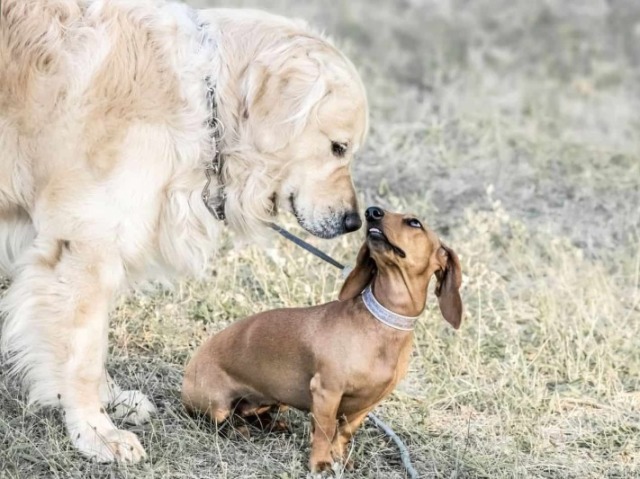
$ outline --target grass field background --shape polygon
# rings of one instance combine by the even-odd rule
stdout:
[[[371,130],[367,145],[353,169],[363,204],[414,212],[427,221],[459,254],[463,263],[465,316],[462,328],[455,333],[439,316],[433,295],[416,331],[415,346],[408,377],[376,411],[405,440],[421,477],[472,478],[640,478],[640,2],[629,0],[495,0],[313,1],[276,0],[261,2],[198,2],[193,5],[256,6],[283,14],[302,17],[330,34],[362,72],[371,105]],[[227,236],[206,280],[178,282],[173,289],[152,285],[120,299],[112,316],[109,370],[126,389],[143,389],[160,409],[150,425],[135,427],[150,458],[140,466],[96,465],[81,459],[65,437],[59,411],[26,409],[16,384],[4,376],[0,381],[0,477],[304,478],[309,451],[307,418],[299,412],[286,413],[294,432],[283,435],[255,433],[249,438],[220,436],[211,425],[186,417],[178,401],[182,370],[194,348],[210,335],[243,316],[273,307],[309,305],[334,299],[340,284],[339,272],[274,237],[281,261],[276,261],[255,246],[235,247]],[[352,454],[358,469],[345,478],[405,478],[395,447],[368,422],[355,437]],[[353,262],[362,232],[332,241],[311,240],[340,260]],[[299,232],[290,217],[281,222]]]

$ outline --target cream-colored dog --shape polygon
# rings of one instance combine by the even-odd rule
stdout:
[[[201,271],[206,265],[222,222],[213,218],[200,197],[206,182],[205,171],[220,152],[220,172],[211,171],[211,207],[226,216],[227,225],[240,234],[264,238],[265,224],[279,209],[292,212],[305,229],[326,239],[359,228],[360,220],[349,168],[354,154],[362,145],[367,127],[367,107],[364,89],[353,65],[328,41],[299,22],[254,11],[224,10],[195,11],[183,5],[152,1],[84,0],[1,0],[0,5],[0,270],[14,279],[1,304],[3,315],[2,350],[12,371],[22,376],[31,402],[64,407],[68,435],[81,453],[102,460],[137,461],[146,455],[135,434],[117,429],[103,407],[115,401],[135,407],[115,409],[133,422],[146,421],[154,406],[140,391],[121,391],[105,371],[109,309],[113,296],[134,280]]]

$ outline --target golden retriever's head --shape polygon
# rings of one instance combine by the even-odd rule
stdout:
[[[315,235],[326,238],[357,230],[361,225],[357,201],[350,170],[354,155],[362,147],[367,121],[367,111],[363,91],[350,84],[336,83],[328,87],[325,95],[310,116],[303,130],[293,138],[282,152],[282,160],[287,161],[277,195],[278,205],[292,212],[303,227]]]
[[[280,210],[286,210],[294,214],[300,225],[313,234],[326,239],[357,230],[361,225],[357,201],[350,170],[354,156],[362,146],[368,126],[368,109],[364,87],[354,67],[348,59],[324,39],[305,30],[288,32],[284,29],[278,36],[264,40],[247,66],[243,79],[244,90],[238,118],[238,145],[225,163],[228,195],[227,215],[232,226],[246,232],[251,229],[253,220],[260,222],[268,221]]]

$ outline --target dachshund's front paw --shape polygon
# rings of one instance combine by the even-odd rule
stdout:
[[[309,466],[312,473],[317,473],[327,471],[332,471],[333,462],[330,456],[324,458],[311,458]]]

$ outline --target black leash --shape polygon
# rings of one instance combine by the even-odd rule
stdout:
[[[341,270],[345,270],[345,266],[334,259],[322,251],[274,223],[269,223],[269,226],[285,238],[319,258]]]
[[[410,455],[407,447],[395,432],[385,423],[381,420],[373,413],[369,413],[368,416],[375,426],[390,438],[395,443],[399,450],[402,462],[407,474],[410,479],[419,479],[418,474],[411,462]],[[346,267],[322,251],[295,235],[274,223],[269,223],[269,226],[285,238],[319,258],[345,272]]]

